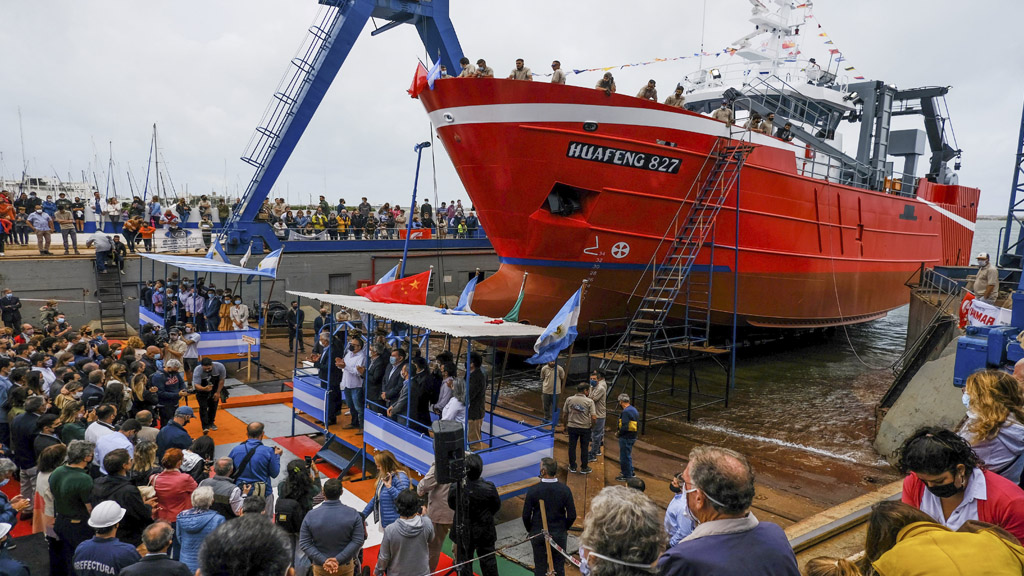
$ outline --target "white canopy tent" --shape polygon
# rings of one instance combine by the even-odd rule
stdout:
[[[328,294],[288,291],[293,296],[318,300],[324,303],[339,306],[387,320],[404,323],[414,327],[428,330],[436,334],[446,334],[455,338],[482,339],[537,338],[543,333],[544,327],[508,322],[499,324],[488,323],[494,319],[485,316],[441,313],[439,308],[429,306],[373,302],[361,296],[332,295]]]

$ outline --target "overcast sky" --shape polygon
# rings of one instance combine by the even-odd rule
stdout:
[[[119,195],[126,189],[129,165],[140,185],[144,181],[152,127],[156,123],[169,174],[179,192],[243,191],[253,171],[238,159],[319,7],[315,0],[282,0],[141,2],[124,0],[23,2],[2,0],[0,107],[0,176],[20,176],[22,159],[17,107],[23,116],[25,151],[31,175],[79,178],[97,163],[100,185],[107,166],[108,143],[113,142]],[[948,101],[958,142],[964,153],[960,183],[983,189],[981,209],[984,214],[1005,213],[1024,93],[1024,34],[1020,33],[1024,4],[1018,0],[988,1],[983,9],[969,2],[940,0],[820,0],[813,11],[835,44],[859,73],[904,87],[952,85]],[[702,33],[709,53],[750,31],[748,0],[713,0],[704,20],[700,1],[522,0],[515,2],[452,0],[452,19],[468,57],[487,59],[498,75],[507,75],[518,56],[537,72],[548,72],[551,59],[560,59],[566,69],[599,67],[690,54],[699,49]],[[414,143],[429,138],[429,125],[421,104],[404,94],[423,48],[412,26],[401,26],[377,37],[363,33],[279,180],[274,195],[302,201],[326,192],[330,199],[366,197],[408,205],[415,165]],[[694,59],[616,71],[620,92],[635,93],[648,78],[656,78],[663,90],[697,67]],[[442,147],[435,147],[439,199],[467,198]],[[426,158],[420,191],[433,197],[430,157]],[[592,86],[600,72],[569,76],[569,84]],[[829,57],[822,47],[813,41],[804,46],[804,56]]]

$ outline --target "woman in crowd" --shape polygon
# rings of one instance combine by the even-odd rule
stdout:
[[[221,332],[234,330],[231,315],[231,311],[233,306],[234,298],[230,291],[226,290],[220,309],[220,323],[219,330]]]
[[[78,440],[84,440],[85,432],[88,425],[86,418],[84,407],[80,401],[76,399],[72,399],[63,403],[58,421],[60,425],[59,431],[59,435],[65,444],[70,444],[71,441]],[[81,385],[76,383],[75,385],[80,391]]]
[[[183,463],[180,469],[194,478],[197,483],[210,477],[209,471],[213,461],[215,448],[215,444],[212,438],[208,435],[209,431],[204,430],[203,435],[193,441],[189,449],[183,451]]]
[[[238,295],[233,298],[229,311],[229,317],[231,325],[229,330],[243,330],[248,328],[249,309],[243,302],[241,296]]]
[[[221,524],[225,522],[225,518],[220,514],[210,509],[214,500],[214,493],[212,488],[208,486],[195,488],[190,497],[193,508],[180,512],[177,516],[175,535],[180,550],[178,560],[188,566],[190,573],[198,572],[199,567],[199,550],[205,538]]]
[[[463,380],[452,378],[448,368],[454,369],[454,364],[448,363],[445,368],[445,386],[451,388],[451,397],[446,403],[442,411],[441,419],[464,423],[466,414],[465,403],[465,383]]]
[[[189,507],[191,493],[197,488],[197,483],[191,476],[180,471],[183,458],[182,450],[175,448],[169,448],[165,452],[161,462],[163,471],[153,477],[152,484],[156,492],[158,507],[156,513],[156,520],[165,520],[173,525],[177,521],[177,515]]]
[[[308,467],[303,459],[294,459],[287,464],[286,470],[287,474],[286,479],[278,484],[278,499],[294,499],[299,505],[301,512],[300,516],[304,517],[315,505],[315,500],[321,493],[320,475],[315,466]]]
[[[663,513],[643,492],[624,486],[611,486],[603,489],[593,499],[584,522],[584,529],[580,539],[580,559],[587,567],[580,572],[596,576],[649,576],[658,572],[654,566],[665,547],[667,535],[661,520]]]
[[[377,470],[377,479],[374,496],[364,509],[362,514],[364,518],[369,518],[371,513],[373,523],[380,521],[382,530],[398,519],[399,515],[395,507],[395,500],[402,491],[409,489],[410,484],[408,475],[400,469],[397,461],[390,451],[384,450],[377,453],[374,457]]]
[[[61,573],[59,569],[63,562],[61,555],[61,542],[54,530],[55,519],[54,498],[49,486],[49,478],[52,472],[62,465],[66,459],[67,449],[62,443],[45,448],[39,456],[37,461],[38,473],[35,486],[36,492],[43,501],[43,529],[49,552],[50,575]]]
[[[117,417],[114,423],[117,424],[126,419],[128,415],[128,399],[125,395],[125,387],[121,382],[111,381],[104,386],[103,395],[99,404],[111,404],[117,408]]]
[[[156,461],[156,454],[158,447],[155,442],[143,441],[136,445],[132,464],[132,468],[129,474],[132,484],[141,487],[145,487],[150,486],[152,477],[160,473],[161,470]]]
[[[140,411],[146,410],[154,412],[158,403],[157,390],[156,386],[151,386],[148,377],[141,371],[131,376],[131,413],[133,417]],[[135,362],[144,370],[145,366],[140,362]]]
[[[903,484],[902,501],[922,511],[938,523],[955,530],[968,520],[979,520],[1001,526],[1020,540],[1024,537],[1024,491],[1005,478],[981,467],[982,463],[967,441],[951,431],[936,427],[922,427],[906,440],[898,451],[898,469],[906,475]]]
[[[118,231],[118,225],[121,221],[122,213],[120,203],[116,197],[109,197],[107,201],[104,211],[112,226],[112,232],[117,233]]]
[[[861,576],[862,572],[855,564],[843,558],[818,557],[808,561],[804,573],[808,576]]]
[[[1024,567],[1024,548],[1009,541],[1004,541],[995,532],[983,531],[977,533],[955,532],[934,522],[925,514],[901,502],[887,501],[875,505],[869,517],[862,569],[866,572],[886,576],[954,574],[1019,575]],[[964,567],[970,567],[969,573],[964,571]]]
[[[964,405],[967,409],[967,420],[957,433],[968,441],[987,469],[999,474],[1014,483],[1019,483],[1024,466],[1024,397],[1018,382],[1012,375],[996,370],[978,371],[967,378],[963,394]]]
[[[135,354],[136,359],[142,358],[145,353],[145,345],[139,336],[130,336],[125,343],[125,347],[133,349]]]
[[[59,393],[54,397],[53,404],[58,410],[63,411],[67,403],[74,401],[82,396],[83,387],[80,381],[74,380],[69,380],[61,388]]]
[[[16,417],[24,412],[24,404],[31,392],[27,386],[19,386],[11,389],[8,395],[8,399],[5,405],[8,410],[8,422],[13,422]]]

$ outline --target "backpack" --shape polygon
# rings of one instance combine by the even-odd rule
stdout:
[[[283,498],[279,497],[275,503],[275,523],[286,532],[290,534],[299,534],[306,512],[297,500],[290,498]]]

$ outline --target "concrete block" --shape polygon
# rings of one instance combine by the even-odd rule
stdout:
[[[910,434],[921,426],[940,426],[952,429],[965,417],[965,410],[961,400],[962,390],[953,386],[953,372],[956,354],[956,340],[952,340],[942,351],[938,358],[923,365],[881,422],[874,444],[875,449],[885,458],[892,461],[892,454]]]

